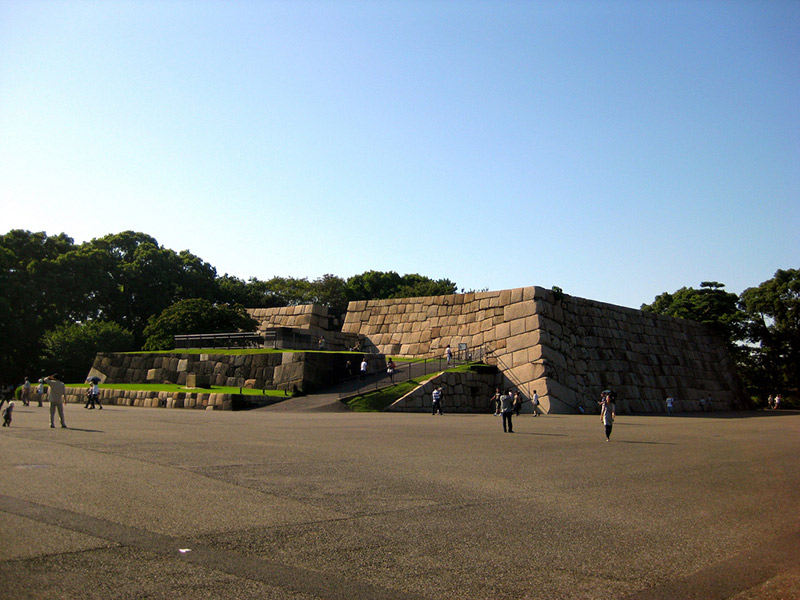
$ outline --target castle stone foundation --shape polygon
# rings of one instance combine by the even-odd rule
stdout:
[[[527,400],[537,391],[545,413],[574,413],[580,403],[590,413],[598,410],[596,402],[602,389],[612,388],[618,393],[618,412],[664,412],[664,399],[672,394],[678,411],[700,410],[700,400],[711,397],[713,410],[743,408],[747,400],[723,341],[703,324],[569,296],[536,287],[500,291],[408,299],[350,302],[342,331],[363,336],[372,351],[399,356],[441,356],[449,344],[455,351],[461,344],[471,353],[483,355],[502,372],[501,386],[517,388]]]

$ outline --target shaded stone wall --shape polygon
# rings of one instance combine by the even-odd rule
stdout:
[[[559,411],[569,410],[580,402],[596,410],[595,401],[600,390],[611,387],[619,394],[618,410],[626,412],[665,412],[664,400],[670,394],[676,399],[676,411],[700,410],[700,399],[711,397],[714,409],[745,408],[746,397],[723,341],[709,328],[699,323],[563,295],[556,296],[551,291],[542,290],[538,292],[537,309],[539,342],[549,397],[562,405]]]
[[[100,403],[105,406],[113,405],[124,406],[179,408],[187,408],[211,410],[232,410],[236,408],[236,400],[244,397],[230,394],[201,392],[164,392],[119,390],[100,388]],[[86,400],[86,388],[66,387],[65,401],[69,403],[85,404]],[[270,403],[265,400],[264,404]]]
[[[392,404],[387,410],[395,412],[432,412],[432,390],[437,387],[442,387],[443,393],[442,408],[443,412],[468,413],[490,413],[494,411],[494,407],[491,401],[496,385],[496,376],[476,373],[450,373],[446,372],[435,376]]]
[[[619,395],[618,411],[663,412],[666,395],[674,395],[679,410],[698,410],[700,397],[711,396],[716,409],[742,407],[746,399],[723,343],[705,325],[554,293],[543,288],[531,287],[500,291],[408,299],[350,302],[342,331],[365,336],[369,349],[389,355],[410,356],[441,356],[448,343],[454,350],[460,344],[487,353],[489,363],[497,365],[503,376],[502,387],[517,387],[527,400],[537,391],[544,412],[574,412],[579,402],[590,412],[596,412],[599,391],[612,386]]]
[[[239,410],[265,406],[283,401],[285,398],[266,395],[258,395],[232,394],[204,391],[204,390],[176,392],[132,390],[119,390],[102,387],[100,391],[100,403],[104,406],[110,405],[161,408],[180,408],[210,410]],[[87,387],[66,387],[65,401],[69,403],[85,404]]]

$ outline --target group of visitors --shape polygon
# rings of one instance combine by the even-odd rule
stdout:
[[[711,412],[713,407],[712,396],[709,394],[707,398],[701,398],[699,402],[701,412]]]
[[[494,409],[494,416],[502,416],[503,432],[514,433],[513,426],[513,416],[518,416],[525,401],[518,390],[496,388],[495,394],[491,397],[490,402]],[[611,390],[604,390],[599,401],[601,421],[604,425],[606,440],[609,442],[616,413],[616,393]],[[539,416],[539,400],[538,393],[534,390],[531,400],[533,408],[533,416]],[[440,402],[441,394],[441,388],[435,388],[433,394],[434,415]]]
[[[86,381],[89,383],[89,387],[87,391],[87,399],[84,408],[87,409],[95,409],[95,407],[102,409],[103,407],[100,402],[99,383],[99,378],[91,378]]]
[[[700,398],[699,402],[700,412],[709,412],[712,410],[713,404],[712,396],[710,394],[705,398]],[[676,402],[672,395],[668,395],[665,401],[667,414],[671,416],[674,414]]]
[[[55,427],[54,423],[55,413],[59,414],[60,423],[63,428],[67,427],[65,423],[63,406],[66,389],[64,383],[57,379],[57,375],[53,374],[39,380],[35,390],[36,398],[40,408],[44,398],[48,397],[50,405],[50,424],[51,428]],[[26,377],[22,386],[20,395],[20,399],[25,406],[29,406],[32,399],[33,389],[28,378]],[[13,419],[13,413],[15,405],[14,401],[9,401],[8,405],[2,414],[3,418],[3,426],[10,426]],[[6,400],[4,396],[0,401],[0,409]],[[14,389],[12,385],[11,391],[12,395]]]
[[[45,388],[43,383],[43,379],[39,379],[38,384],[35,389],[32,386],[28,377],[24,377],[24,382],[21,387],[20,399],[24,406],[29,406],[35,394],[38,407],[42,407],[43,398],[46,393]],[[14,389],[12,385],[11,390],[13,396]],[[0,406],[2,406],[2,401],[0,401]]]
[[[39,407],[43,406],[43,400],[49,400],[50,410],[50,427],[55,429],[55,417],[57,413],[62,428],[67,428],[64,413],[64,405],[66,393],[66,385],[58,379],[58,374],[53,374],[38,380],[35,390],[26,376],[20,391],[20,399],[24,406],[30,406],[31,401],[35,398]],[[87,399],[84,408],[91,409],[97,408],[102,409],[100,401],[99,378],[93,377],[88,379]],[[15,404],[14,400],[9,400],[8,405],[2,410],[3,426],[11,426]],[[9,386],[0,397],[0,410],[6,401],[7,393],[10,389],[10,397],[14,395],[15,386]]]
[[[358,374],[360,379],[366,377],[369,371],[369,366],[365,355],[360,363]],[[345,365],[345,370],[348,377],[354,376],[353,369],[353,363],[348,359]]]
[[[502,416],[503,432],[513,433],[513,415],[519,416],[523,405],[525,401],[519,391],[508,388],[504,391],[498,387],[490,400],[491,404],[494,408],[494,416]],[[531,400],[534,417],[539,417],[539,396],[535,389]]]
[[[781,394],[777,394],[773,397],[771,394],[768,398],[768,410],[779,410],[782,398]]]

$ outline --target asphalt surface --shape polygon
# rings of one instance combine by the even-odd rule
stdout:
[[[619,416],[608,444],[597,416],[522,416],[514,419],[515,434],[503,434],[501,420],[490,415],[364,414],[320,410],[228,412],[108,407],[101,411],[67,406],[67,429],[50,429],[48,408],[16,406],[12,427],[0,430],[0,598],[27,599],[416,599],[677,599],[795,600],[800,597],[800,413],[705,414],[688,417]]]

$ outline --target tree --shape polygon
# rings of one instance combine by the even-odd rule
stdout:
[[[164,310],[157,316],[151,317],[144,331],[145,339],[143,350],[168,350],[174,348],[174,336],[183,334],[220,333],[239,331],[254,331],[258,325],[241,306],[216,305],[208,300],[200,298],[194,298],[179,301]]]
[[[778,270],[772,278],[755,287],[746,289],[741,295],[741,303],[747,314],[747,338],[755,345],[751,359],[751,365],[757,371],[753,377],[754,382],[761,392],[768,393],[791,390],[796,393],[800,382],[800,270],[796,269]]]
[[[21,381],[25,375],[38,369],[41,352],[40,339],[45,331],[64,321],[67,311],[61,299],[58,281],[49,274],[39,273],[39,267],[43,262],[56,259],[73,248],[73,240],[64,234],[49,236],[43,232],[33,233],[21,230],[13,230],[0,237],[0,362],[5,383]]]
[[[346,291],[346,284],[345,280],[337,276],[330,274],[326,274],[311,283],[312,296],[312,303],[319,304],[327,307],[335,314],[340,315],[346,312],[348,301]]]
[[[347,279],[346,295],[349,301],[369,300],[390,298],[402,286],[402,279],[395,271],[383,272],[371,270],[363,273],[359,275],[355,275]]]
[[[91,367],[96,354],[101,351],[112,352],[129,351],[133,349],[134,339],[132,333],[116,323],[103,321],[91,321],[86,323],[65,323],[45,333],[42,340],[44,349],[43,366],[49,372],[58,372],[68,381],[78,382],[83,380]]]
[[[231,275],[226,274],[216,279],[217,292],[215,296],[215,301],[230,304],[240,304],[243,306],[253,308],[259,307],[250,287],[248,283],[243,280]]]
[[[161,247],[155,239],[145,233],[127,231],[88,241],[89,248],[80,250],[103,258],[97,261],[98,267],[93,276],[91,284],[98,294],[97,303],[99,313],[105,318],[116,321],[132,331],[138,342],[143,341],[143,331],[150,317],[159,313],[177,301],[190,298],[202,298],[213,299],[218,292],[215,268],[185,250],[180,253]]]
[[[457,285],[448,279],[433,280],[427,277],[416,274],[407,274],[402,277],[402,284],[399,290],[394,293],[392,297],[399,298],[404,298],[430,296],[449,295],[456,293]]]
[[[448,279],[433,280],[427,277],[416,274],[408,274],[401,276],[394,272],[368,271],[362,274],[350,277],[347,281],[346,292],[349,301],[442,295],[453,294],[456,290],[456,285]]]
[[[739,344],[744,338],[744,324],[746,316],[739,306],[738,295],[724,291],[724,284],[716,282],[702,282],[699,289],[684,287],[671,294],[666,292],[657,296],[651,305],[643,304],[641,310],[695,321],[708,325],[720,335],[734,355],[739,355],[741,350]]]

